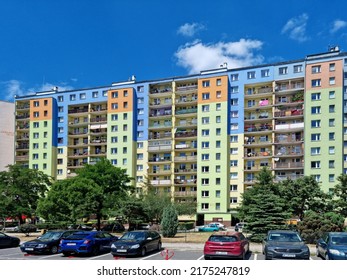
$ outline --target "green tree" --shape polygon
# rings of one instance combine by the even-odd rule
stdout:
[[[307,211],[307,212],[302,221],[298,223],[297,228],[304,239],[308,243],[314,244],[321,236],[325,232],[338,231],[342,231],[343,227],[344,217],[339,214],[331,212],[323,213],[319,213],[312,211]]]
[[[137,197],[133,195],[131,195],[127,199],[122,201],[120,204],[119,211],[118,209],[117,214],[123,216],[128,223],[129,224],[129,228],[133,228],[142,223],[147,223],[150,219],[148,215],[149,210],[147,209],[148,205],[146,205],[142,199]]]
[[[23,214],[30,217],[35,214],[39,198],[44,196],[48,188],[51,184],[51,178],[41,171],[34,169],[30,169],[18,164],[8,166],[8,171],[4,171],[0,172],[0,207],[1,215],[15,217],[19,220],[20,224],[24,223],[22,216]]]
[[[256,177],[256,182],[254,186],[244,192],[241,205],[239,209],[239,215],[241,219],[248,223],[246,230],[251,233],[251,240],[258,242],[264,238],[269,230],[286,228],[285,222],[291,216],[286,209],[286,204],[284,199],[279,194],[279,188],[273,181],[273,177],[269,169],[263,168]]]
[[[342,174],[336,179],[339,181],[339,185],[338,183],[333,190],[334,198],[333,202],[334,204],[334,209],[339,213],[345,218],[347,218],[347,174]]]
[[[170,204],[164,209],[163,214],[163,215],[161,223],[161,227],[162,233],[164,237],[173,237],[176,235],[178,226],[178,215],[174,205]]]
[[[293,180],[285,180],[279,184],[281,196],[285,199],[288,209],[292,214],[293,216],[297,217],[301,220],[303,219],[306,211],[310,210],[318,212],[325,212],[332,209],[331,200],[331,196],[330,196],[322,191],[318,183],[313,176],[306,176]]]

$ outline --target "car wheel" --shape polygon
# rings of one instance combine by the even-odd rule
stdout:
[[[162,247],[162,243],[160,242],[158,242],[157,251],[161,251]]]
[[[210,260],[212,258],[208,256],[204,256],[205,261],[206,260]]]
[[[99,251],[99,250],[98,246],[94,246],[92,249],[92,255],[94,256],[98,255]]]
[[[63,255],[66,257],[70,256],[71,254],[67,252],[63,252]]]
[[[52,246],[50,250],[50,251],[52,254],[56,254],[58,251],[58,247],[56,246]]]
[[[317,246],[316,248],[316,256],[319,257],[321,256],[319,250]]]
[[[142,247],[141,251],[141,255],[143,258],[146,254],[146,248],[144,247]]]

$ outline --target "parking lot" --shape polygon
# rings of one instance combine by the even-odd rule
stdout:
[[[197,247],[203,246],[200,244],[174,244],[163,244],[163,250],[159,252],[155,252],[144,257],[115,258],[109,253],[97,255],[98,256],[75,256],[65,257],[61,254],[51,255],[33,255],[25,254],[18,248],[8,248],[0,249],[0,260],[59,260],[63,261],[84,260],[127,260],[131,261],[142,260],[163,260],[167,259],[176,260],[204,260],[203,255],[203,250]],[[247,255],[247,260],[264,260],[264,255],[259,252],[252,252]],[[313,252],[311,252],[311,260],[322,260],[313,255]]]

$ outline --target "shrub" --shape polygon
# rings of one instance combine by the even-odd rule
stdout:
[[[190,230],[194,228],[194,222],[179,222],[178,227],[179,230]]]
[[[165,208],[164,208],[163,212],[161,225],[162,233],[164,237],[173,237],[176,235],[178,226],[178,215],[176,209],[173,205],[170,205]]]

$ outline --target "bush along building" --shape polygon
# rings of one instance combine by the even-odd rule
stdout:
[[[16,96],[15,161],[31,168],[39,169],[59,180],[75,175],[76,170],[86,164],[93,164],[105,156],[116,166],[126,169],[129,175],[135,178],[139,192],[145,177],[158,191],[170,193],[173,200],[180,202],[196,202],[197,224],[219,221],[227,225],[232,223],[235,209],[240,203],[242,193],[254,184],[256,175],[262,167],[268,167],[278,181],[312,174],[326,192],[333,188],[339,175],[347,170],[347,151],[344,146],[347,141],[347,92],[346,85],[347,54],[333,47],[329,52],[311,55],[299,60],[234,69],[222,68],[203,71],[195,75],[165,78],[159,80],[137,81],[134,76],[127,82],[117,82],[107,86],[66,91],[56,89],[27,96]]]

